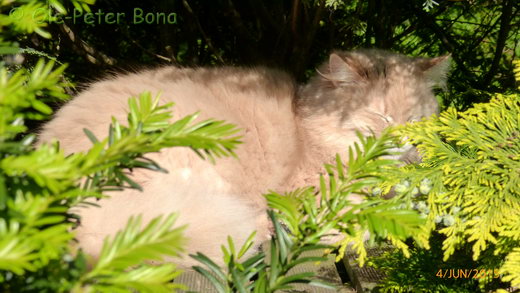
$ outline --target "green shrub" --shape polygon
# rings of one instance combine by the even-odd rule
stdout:
[[[94,146],[87,152],[65,156],[57,144],[47,145],[34,149],[31,145],[34,135],[23,135],[23,116],[16,112],[18,104],[31,106],[31,99],[48,87],[17,87],[17,99],[9,99],[13,94],[1,96],[0,112],[13,113],[0,127],[0,251],[0,285],[5,292],[38,291],[75,291],[128,292],[132,288],[144,292],[167,292],[178,285],[170,282],[179,272],[172,263],[153,266],[142,263],[146,260],[162,260],[164,256],[176,256],[182,249],[181,228],[172,228],[175,220],[173,215],[156,218],[141,231],[141,221],[139,217],[129,220],[127,227],[112,240],[105,241],[100,257],[89,270],[84,267],[84,255],[73,253],[72,240],[74,236],[73,227],[77,216],[70,213],[69,209],[91,197],[103,197],[103,191],[125,188],[140,188],[123,172],[131,168],[145,168],[157,171],[163,170],[156,163],[143,157],[145,153],[157,151],[165,147],[188,146],[197,151],[203,158],[210,158],[233,155],[233,149],[238,142],[234,126],[217,121],[209,120],[194,124],[197,115],[191,115],[170,124],[169,105],[157,106],[158,99],[152,99],[149,93],[142,94],[139,98],[129,100],[128,128],[113,120],[107,139],[99,140],[86,130]],[[26,77],[26,86],[33,80],[46,80],[53,90],[58,90],[50,78],[58,73],[43,65],[47,70],[34,71],[31,75],[17,73],[7,80],[7,86]],[[40,114],[47,114],[43,103],[37,105]]]

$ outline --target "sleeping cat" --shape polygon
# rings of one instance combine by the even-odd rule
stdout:
[[[188,238],[187,253],[202,252],[215,260],[221,260],[220,246],[230,234],[239,246],[253,230],[257,230],[256,243],[261,243],[269,238],[269,225],[266,215],[266,202],[262,194],[269,190],[288,191],[301,186],[316,185],[323,163],[330,162],[337,153],[344,153],[356,139],[355,131],[380,133],[387,126],[418,119],[435,113],[438,107],[431,88],[443,84],[449,61],[447,57],[429,58],[412,58],[378,50],[362,50],[350,52],[333,52],[306,85],[298,87],[290,76],[280,71],[264,68],[189,68],[167,67],[119,76],[95,83],[58,111],[54,119],[45,125],[39,137],[41,143],[57,139],[67,153],[87,150],[92,145],[81,129],[88,128],[98,137],[105,137],[112,115],[121,122],[126,121],[127,99],[142,92],[162,93],[161,103],[174,102],[173,117],[177,119],[200,110],[202,119],[213,118],[237,124],[243,131],[243,142],[236,151],[239,159],[229,158],[219,159],[215,165],[201,159],[189,148],[172,148],[147,155],[170,172],[165,174],[142,170],[133,171],[132,178],[144,188],[144,192],[126,190],[99,201],[100,208],[92,207],[79,209],[82,219],[76,235],[81,247],[90,255],[98,256],[105,236],[113,235],[125,225],[130,215],[142,214],[145,221],[175,211],[180,213],[178,224],[189,224],[185,234]],[[188,256],[174,261],[186,267],[195,263]]]

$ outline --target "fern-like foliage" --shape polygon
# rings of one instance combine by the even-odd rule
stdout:
[[[24,119],[41,120],[51,114],[53,110],[45,103],[57,99],[66,100],[67,96],[64,92],[64,87],[67,85],[60,81],[60,77],[66,67],[63,65],[55,69],[52,61],[46,64],[42,61],[39,61],[30,73],[24,69],[19,70],[13,74],[9,73],[5,68],[0,68],[0,142],[4,142],[27,130],[24,124]]]
[[[161,216],[152,220],[145,228],[141,230],[141,217],[131,218],[124,230],[120,231],[112,241],[106,238],[98,260],[94,267],[78,283],[78,287],[82,286],[97,292],[128,292],[130,288],[143,292],[172,292],[172,289],[182,287],[170,281],[180,273],[172,263],[157,265],[143,264],[147,261],[164,261],[164,256],[177,256],[182,250],[182,245],[184,241],[182,237],[182,228],[173,228],[176,216],[171,214],[162,221]]]
[[[359,204],[352,204],[352,197],[366,195],[369,188],[385,180],[386,169],[397,164],[397,161],[385,159],[384,156],[390,154],[390,150],[393,146],[393,139],[387,131],[380,138],[359,136],[360,143],[349,149],[349,158],[346,164],[337,156],[335,165],[326,165],[327,177],[320,176],[320,188],[316,191],[312,188],[304,189],[301,193],[295,192],[283,195],[275,193],[267,195],[268,202],[270,207],[281,212],[281,219],[296,237],[313,243],[324,237],[331,229],[335,229],[344,235],[345,239],[340,243],[340,251],[344,252],[349,243],[355,246],[360,257],[359,261],[362,266],[366,257],[363,234],[367,230],[373,237],[386,238],[406,251],[407,247],[402,241],[411,236],[415,238],[417,242],[427,246],[428,233],[420,226],[424,222],[415,211],[408,209],[402,209],[397,203],[384,201],[375,197],[369,197]],[[316,231],[311,236],[306,231]],[[316,195],[320,200],[316,202]],[[340,254],[338,259],[344,255]]]
[[[88,197],[103,197],[105,191],[124,188],[141,188],[128,177],[128,168],[144,168],[165,172],[158,164],[144,157],[145,153],[158,151],[162,148],[180,146],[190,147],[203,158],[213,160],[218,157],[235,155],[233,150],[239,142],[236,127],[221,121],[209,120],[196,123],[197,113],[171,123],[170,105],[158,105],[158,97],[153,98],[149,92],[129,100],[128,127],[113,120],[106,139],[97,139],[88,130],[84,130],[94,144],[89,151],[66,156],[57,143],[40,145],[36,150],[32,145],[35,136],[26,133],[25,119],[43,119],[53,112],[44,102],[54,99],[65,99],[63,85],[58,81],[64,67],[53,70],[53,63],[39,62],[32,73],[22,70],[11,75],[3,71],[0,82],[0,207],[0,285],[3,291],[45,290],[62,291],[77,290],[112,292],[128,292],[135,290],[150,292],[165,292],[177,286],[170,282],[179,272],[173,264],[151,265],[142,265],[145,260],[161,261],[165,256],[174,257],[180,252],[182,241],[180,229],[172,227],[174,218],[170,216],[165,220],[155,219],[141,231],[139,218],[131,220],[125,230],[111,242],[106,242],[99,262],[90,271],[85,268],[71,269],[76,275],[72,276],[64,269],[83,262],[82,254],[73,254],[71,246],[76,215],[69,212],[70,208],[85,201]],[[45,271],[57,278],[74,277],[60,286],[41,278],[40,274]]]

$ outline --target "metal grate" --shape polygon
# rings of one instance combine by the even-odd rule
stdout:
[[[376,270],[372,267],[365,266],[363,267],[359,267],[357,261],[357,256],[355,252],[351,250],[348,250],[343,260],[346,269],[350,279],[353,283],[354,287],[359,293],[364,292],[370,292],[383,280],[385,276],[384,272]],[[392,249],[392,246],[386,246],[380,247],[367,248],[367,256],[370,257],[378,256]]]

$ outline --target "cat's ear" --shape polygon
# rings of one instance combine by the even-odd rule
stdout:
[[[335,53],[332,53],[329,58],[328,65],[325,72],[317,72],[324,78],[332,82],[336,86],[341,84],[345,84],[356,83],[360,78],[354,67],[350,64],[348,59],[345,59]]]
[[[428,81],[434,85],[442,88],[446,88],[446,81],[450,67],[451,61],[451,54],[443,56],[439,57],[419,59],[417,62],[418,67],[423,73]]]

